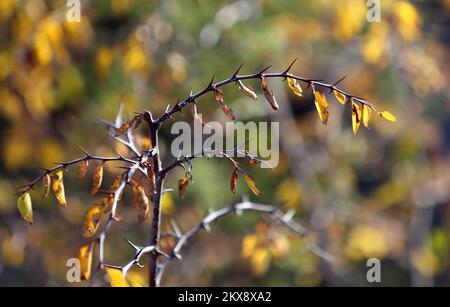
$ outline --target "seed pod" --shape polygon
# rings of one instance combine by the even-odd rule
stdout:
[[[101,164],[98,164],[94,172],[93,177],[93,182],[91,190],[91,194],[93,195],[96,194],[100,187],[102,182],[103,176],[103,163],[99,163]]]
[[[84,160],[80,162],[79,166],[79,170],[77,178],[79,179],[83,179],[85,176],[88,170],[89,165],[89,161],[88,160]]]
[[[43,198],[47,197],[48,193],[49,194],[51,182],[51,178],[49,174],[47,172],[43,178],[42,185],[43,183]]]
[[[66,202],[64,186],[63,177],[63,169],[61,168],[56,171],[54,175],[54,179],[52,185],[52,189],[58,201],[61,206],[65,207],[67,206]]]
[[[31,198],[28,192],[25,192],[19,197],[17,201],[17,205],[18,209],[22,216],[24,220],[31,224],[33,223],[33,218],[32,203]]]

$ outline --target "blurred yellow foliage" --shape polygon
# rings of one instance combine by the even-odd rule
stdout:
[[[358,225],[353,227],[350,233],[345,250],[346,255],[353,260],[360,260],[366,258],[383,258],[388,252],[388,244],[383,232],[373,227],[365,225]]]

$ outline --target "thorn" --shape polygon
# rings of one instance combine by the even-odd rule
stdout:
[[[214,88],[213,84],[215,76],[214,74],[213,76],[207,87],[208,88]]]
[[[241,64],[240,65],[232,76],[231,79],[235,79],[237,76],[239,72],[243,65],[243,63]]]
[[[85,157],[91,157],[91,155],[79,145],[76,146],[87,156]]]
[[[135,249],[137,251],[141,249],[142,248],[134,244],[130,241],[126,239],[123,240],[127,241],[128,244],[134,248],[132,249]]]
[[[333,86],[336,86],[337,85],[347,77],[346,75],[344,76],[333,84]]]
[[[260,76],[270,68],[273,66],[271,65],[268,66],[261,71],[256,75],[259,75]]]
[[[293,61],[283,73],[283,74],[287,74],[290,70],[297,60],[297,59],[296,57]],[[283,81],[286,80],[287,77],[284,77]]]
[[[178,226],[174,220],[172,220],[170,221],[171,225],[171,226],[173,230],[177,237],[178,238],[182,236],[181,232]]]

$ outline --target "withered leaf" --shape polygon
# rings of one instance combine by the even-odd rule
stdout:
[[[378,114],[385,119],[392,122],[396,122],[397,119],[396,118],[394,115],[387,111],[381,111],[383,112],[379,112]]]
[[[250,85],[247,86],[243,84],[241,80],[239,80],[237,81],[240,91],[247,96],[255,100],[259,99],[258,98],[257,95],[254,91]]]
[[[369,123],[371,115],[371,113],[372,109],[368,106],[364,104],[363,105],[363,123],[366,128],[369,128]]]
[[[79,166],[79,170],[77,178],[79,179],[83,179],[85,176],[88,170],[89,164],[89,160],[84,160],[80,162]]]
[[[353,102],[352,103],[352,126],[354,134],[356,134],[359,128],[361,121],[361,109],[360,107],[357,103]]]
[[[235,168],[232,174],[231,179],[231,189],[232,193],[236,193],[236,185],[239,173],[238,175],[238,170],[239,169]]]
[[[150,207],[149,200],[146,194],[145,195],[145,190],[143,186],[136,183],[133,183],[133,189],[135,201],[135,204],[138,211],[138,223],[142,223],[143,222],[148,218],[150,211]]]
[[[81,280],[89,280],[91,272],[93,253],[93,243],[89,243],[84,245],[80,248],[78,258],[80,262],[80,273]]]
[[[218,89],[215,89],[215,98],[216,102],[220,105],[223,111],[227,116],[230,120],[234,121],[235,119],[235,117],[231,108],[227,105],[225,103],[223,99],[223,94],[222,90]]]
[[[61,206],[65,207],[67,206],[66,202],[64,186],[63,177],[63,169],[61,168],[56,171],[54,175],[54,179],[52,185],[52,189],[58,201]]]
[[[182,199],[184,198],[184,194],[186,189],[188,185],[190,180],[190,176],[187,172],[183,178],[178,180],[179,197]]]
[[[31,224],[33,223],[33,218],[32,203],[31,198],[28,192],[25,192],[19,197],[17,201],[17,205],[18,209],[22,216],[24,220]]]
[[[251,176],[247,174],[245,174],[245,179],[247,184],[254,194],[258,196],[261,196],[262,194],[256,186],[255,181],[255,179]]]
[[[342,103],[340,104],[345,105],[347,103],[347,99],[345,95],[340,92],[339,92],[335,90],[333,90],[333,92],[335,96],[339,103]]]
[[[267,81],[264,77],[261,77],[261,86],[264,93],[266,99],[269,103],[274,111],[278,110],[279,106],[272,91],[270,90],[268,86]]]
[[[103,205],[98,203],[94,203],[86,212],[83,227],[83,236],[89,238],[93,236],[97,230],[99,225],[100,220],[103,209]]]
[[[92,185],[91,192],[92,195],[96,194],[100,187],[102,182],[103,176],[103,163],[99,163],[95,169],[94,173],[93,174],[93,181]]]
[[[301,97],[303,96],[302,93],[303,92],[301,87],[298,83],[296,79],[288,77],[287,79],[288,83],[289,86],[293,93],[298,96]]]
[[[327,124],[329,116],[328,107],[328,102],[326,99],[325,95],[317,91],[316,91],[313,86],[313,90],[315,98],[315,105],[320,119],[323,124]]]
[[[42,183],[43,185],[43,198],[47,197],[48,193],[49,194],[51,182],[51,178],[49,174],[48,173],[44,175]]]

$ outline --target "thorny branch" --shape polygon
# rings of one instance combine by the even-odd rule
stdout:
[[[376,110],[374,105],[362,98],[349,94],[336,86],[343,78],[332,84],[327,83],[322,80],[302,77],[289,72],[295,62],[295,59],[284,72],[267,73],[270,66],[257,73],[244,75],[238,75],[242,65],[227,79],[214,83],[214,76],[206,87],[196,93],[191,92],[187,98],[180,100],[172,107],[168,106],[165,112],[159,117],[154,119],[150,111],[138,112],[133,119],[132,124],[128,125],[124,138],[117,135],[122,123],[120,110],[115,123],[100,122],[111,131],[112,138],[129,148],[136,156],[130,159],[120,155],[116,157],[102,157],[91,155],[83,150],[85,156],[71,161],[58,163],[54,168],[44,169],[44,173],[31,182],[19,188],[19,195],[27,192],[46,176],[60,169],[64,169],[71,165],[87,160],[97,160],[103,162],[118,161],[130,164],[122,175],[120,184],[114,192],[114,196],[110,214],[106,222],[94,242],[98,242],[98,263],[90,279],[90,285],[94,283],[97,273],[101,268],[110,267],[121,269],[124,276],[133,265],[142,266],[139,261],[143,255],[149,254],[149,286],[158,286],[164,271],[168,264],[175,258],[181,258],[179,253],[189,240],[202,229],[207,228],[210,223],[230,213],[248,210],[258,211],[270,214],[273,220],[284,225],[307,240],[308,231],[292,219],[293,213],[283,213],[275,206],[252,203],[246,200],[211,213],[204,218],[200,223],[184,234],[180,232],[177,226],[173,224],[174,235],[177,239],[176,245],[168,256],[158,249],[160,235],[161,214],[160,209],[161,196],[164,191],[164,181],[168,173],[175,168],[191,161],[198,157],[207,156],[213,152],[203,151],[199,154],[186,157],[180,157],[163,168],[158,143],[158,132],[163,123],[191,103],[196,103],[196,99],[210,92],[217,92],[219,88],[231,83],[243,80],[256,79],[263,80],[269,78],[290,78],[302,82],[308,87],[321,87],[344,95],[346,102],[354,101]],[[153,214],[150,238],[150,244],[144,248],[129,242],[135,251],[129,263],[122,267],[110,265],[104,262],[104,246],[107,233],[113,221],[119,221],[116,212],[120,196],[136,171],[141,171],[150,180],[148,173],[149,167],[153,171],[156,180],[154,190],[149,197],[153,204]],[[142,121],[147,122],[152,146],[150,150],[141,152],[135,144],[132,131],[128,128],[134,124],[137,129]],[[327,260],[332,261],[332,257],[327,253],[323,251],[314,243],[306,240],[309,248],[312,252]],[[232,153],[252,159],[258,163],[266,163],[252,156],[243,149],[235,148]],[[238,162],[233,159],[230,152],[221,151],[219,156],[229,159],[237,169],[241,170]],[[159,256],[164,256],[165,260],[158,263]]]

